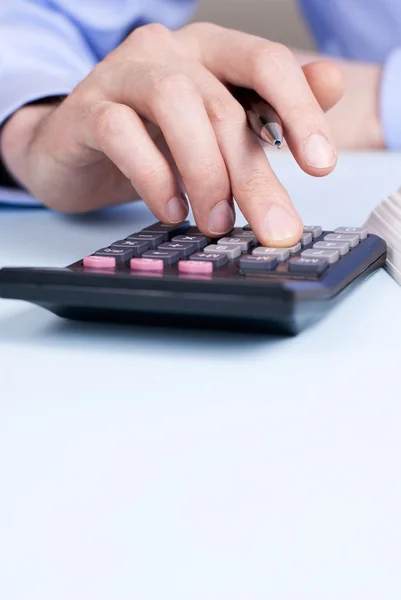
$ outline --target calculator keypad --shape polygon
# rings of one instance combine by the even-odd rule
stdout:
[[[249,225],[242,228],[236,227],[223,238],[212,240],[196,228],[186,222],[175,226],[157,223],[97,251],[93,255],[85,257],[82,262],[84,269],[113,272],[124,270],[133,273],[147,273],[162,277],[164,273],[170,275],[174,273],[187,277],[211,277],[216,273],[253,277],[268,277],[317,278],[341,260],[346,260],[349,253],[367,238],[368,233],[362,228],[340,227],[333,232],[324,232],[320,226],[306,226],[300,242],[290,248],[276,248],[264,247],[259,244]]]

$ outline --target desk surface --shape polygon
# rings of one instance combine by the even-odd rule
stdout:
[[[318,325],[293,339],[71,323],[24,303],[0,301],[0,596],[9,600],[273,600],[399,600],[401,592],[399,561],[401,554],[401,487],[400,483],[401,415],[399,380],[401,325],[400,310],[401,290],[383,270],[368,280]],[[141,204],[81,218],[62,217],[43,210],[0,209],[0,265],[65,265],[153,220]],[[273,156],[273,163],[306,221],[330,227],[361,224],[376,202],[400,185],[400,155],[343,155],[336,173],[325,179],[313,179],[300,172],[287,155]]]

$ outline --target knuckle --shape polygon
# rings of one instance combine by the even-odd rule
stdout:
[[[290,49],[280,43],[270,42],[259,45],[254,51],[250,61],[251,67],[251,72],[254,78],[260,79],[261,75],[265,73],[269,66],[282,66],[283,62],[285,63],[290,60],[294,60],[293,54]]]
[[[95,118],[95,130],[98,143],[102,147],[112,138],[119,134],[119,124],[121,113],[120,106],[110,103],[105,103],[98,108],[94,118]]]
[[[168,176],[168,170],[165,164],[161,161],[153,161],[146,164],[142,164],[140,172],[133,183],[142,189],[153,188],[163,188],[167,180]]]
[[[212,125],[220,125],[225,123],[231,127],[243,126],[246,121],[246,115],[244,110],[239,103],[232,101],[227,101],[219,97],[215,97],[207,103],[207,111]]]
[[[160,42],[160,40],[169,36],[171,32],[164,25],[157,23],[150,23],[137,28],[130,34],[129,38],[130,42],[135,42],[145,44],[151,43],[152,44]]]
[[[251,195],[256,198],[260,196],[266,197],[266,190],[272,187],[267,174],[264,170],[259,169],[249,172],[237,173],[236,192],[240,195]]]
[[[194,82],[186,75],[184,73],[171,71],[160,73],[155,75],[153,82],[153,92],[156,102],[158,101],[164,104],[169,100],[176,98],[181,100],[181,101],[193,95],[196,88]]]

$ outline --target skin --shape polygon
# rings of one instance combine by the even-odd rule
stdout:
[[[353,97],[347,99],[344,76],[338,64],[309,55],[296,55],[285,47],[258,37],[199,22],[172,33],[157,23],[139,28],[97,66],[59,106],[28,106],[19,110],[6,122],[0,138],[0,150],[5,164],[16,179],[46,206],[59,211],[85,212],[109,205],[143,198],[156,217],[166,223],[180,222],[186,218],[189,206],[181,191],[184,184],[198,227],[210,237],[221,236],[232,228],[234,220],[233,196],[261,243],[272,246],[290,246],[298,241],[302,232],[302,222],[286,191],[276,177],[261,146],[249,129],[244,111],[229,92],[230,84],[254,89],[276,109],[283,122],[287,144],[301,169],[313,176],[325,176],[335,168],[337,160],[336,139],[331,132],[331,107],[338,103],[337,120],[343,118]],[[354,74],[348,73],[349,80],[353,82]],[[359,131],[352,131],[355,141]]]

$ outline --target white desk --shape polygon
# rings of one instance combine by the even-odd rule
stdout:
[[[400,559],[401,555],[401,411],[400,394],[401,290],[384,271],[373,276],[318,325],[293,340],[242,335],[183,332],[65,322],[39,308],[17,302],[0,301],[0,597],[9,600],[381,600],[401,599]],[[40,210],[0,209],[0,264],[65,265],[153,220],[147,211],[139,205],[80,219],[62,217]],[[305,221],[331,226],[361,224],[373,206],[401,183],[400,155],[372,156],[342,156],[337,172],[326,179],[315,180],[301,173],[288,156],[275,156],[273,162],[300,209]]]

